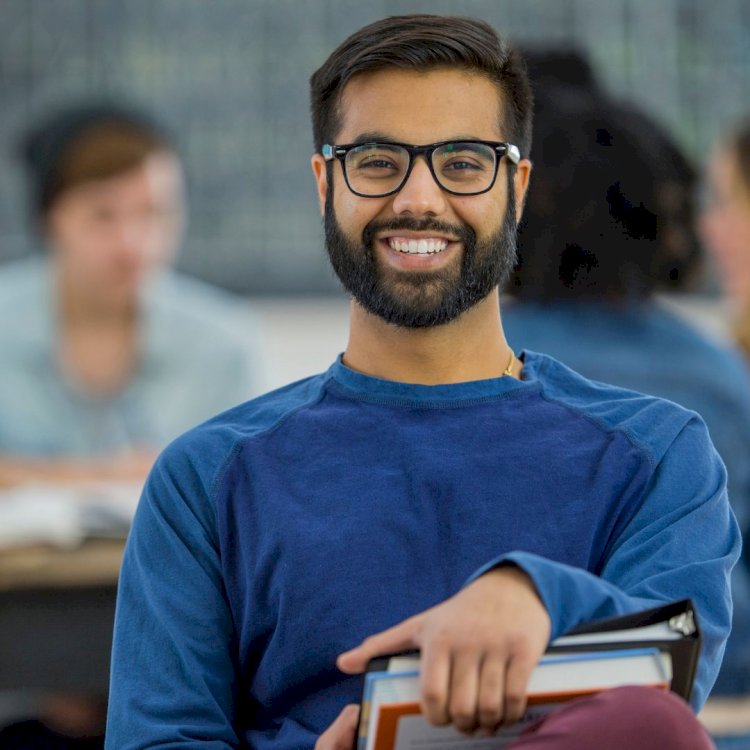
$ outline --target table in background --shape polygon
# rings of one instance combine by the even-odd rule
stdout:
[[[37,547],[0,551],[0,690],[23,690],[107,694],[117,579],[124,546],[124,540],[90,540],[71,551]]]

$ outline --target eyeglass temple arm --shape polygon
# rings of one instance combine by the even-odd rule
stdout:
[[[517,165],[519,162],[521,157],[519,148],[513,144],[505,144],[506,148],[506,154],[509,159],[513,164]]]

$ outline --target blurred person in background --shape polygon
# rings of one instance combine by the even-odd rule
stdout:
[[[513,298],[503,305],[503,322],[511,346],[545,352],[590,378],[669,399],[700,413],[729,472],[729,496],[746,538],[750,527],[750,382],[747,369],[739,354],[706,336],[657,298],[657,292],[686,290],[699,271],[700,246],[694,231],[694,170],[666,131],[641,111],[605,96],[596,84],[585,60],[573,52],[546,55],[529,54],[530,73],[535,84],[534,173],[519,234],[519,262],[508,289]],[[723,664],[706,715],[717,702],[716,696],[750,694],[750,570],[746,562],[734,568],[734,623]],[[748,745],[720,744],[735,741],[716,737],[720,748],[750,747],[750,710],[745,709]]]
[[[185,228],[184,180],[180,160],[164,130],[147,116],[124,106],[99,103],[67,108],[35,126],[23,142],[23,153],[30,176],[32,216],[45,252],[0,268],[0,488],[34,483],[134,482],[134,499],[158,451],[175,436],[213,414],[254,396],[257,361],[253,356],[255,333],[250,312],[229,294],[176,273],[170,267]],[[0,747],[101,747],[105,707],[89,696],[50,696],[44,700],[39,721],[18,722],[0,732]]]
[[[0,486],[33,480],[68,482],[91,478],[143,479],[157,451],[172,438],[207,417],[254,395],[253,332],[249,315],[230,295],[170,270],[185,224],[183,175],[178,155],[162,129],[141,113],[120,106],[96,105],[69,108],[40,123],[25,139],[23,150],[30,177],[33,218],[46,252],[0,269]]]
[[[731,315],[731,334],[746,358],[750,358],[750,119],[746,119],[724,138],[711,153],[705,172],[705,201],[699,219],[701,236],[714,261]],[[748,726],[744,738],[745,744],[726,745],[727,749],[750,748],[750,643],[746,641],[743,653],[737,661],[745,667],[728,693],[743,693],[746,697],[742,707]],[[744,533],[743,559],[745,572],[750,570],[750,509],[744,507],[744,516],[737,515]],[[719,709],[729,701],[718,702]]]
[[[732,333],[746,356],[750,358],[750,117],[725,138],[713,152],[706,169],[707,199],[700,221],[701,234],[714,259],[727,300],[730,304],[733,318]]]

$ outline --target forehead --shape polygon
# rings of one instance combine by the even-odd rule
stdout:
[[[61,197],[68,196],[82,202],[122,201],[131,198],[139,198],[156,200],[163,199],[172,199],[182,191],[182,174],[180,165],[176,157],[166,152],[157,152],[148,157],[142,162],[124,172],[96,180],[88,180],[68,189]]]
[[[498,86],[482,74],[455,69],[437,69],[425,72],[386,69],[353,77],[344,88],[341,100],[341,128],[335,140],[340,143],[353,142],[373,135],[411,144],[423,144],[460,137],[490,140],[504,140],[501,132],[502,104]]]

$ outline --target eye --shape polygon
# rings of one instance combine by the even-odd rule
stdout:
[[[475,181],[493,173],[495,162],[495,156],[493,150],[485,144],[470,142],[445,144],[433,153],[433,166],[446,180],[458,182]]]
[[[97,205],[90,208],[89,215],[94,222],[102,224],[111,223],[116,218],[116,211],[111,208],[111,207],[103,205]]]
[[[485,165],[466,159],[456,158],[444,163],[442,167],[444,171],[450,170],[454,171],[471,170],[480,170],[485,169]]]
[[[386,144],[366,144],[351,150],[347,154],[346,161],[348,170],[371,176],[379,176],[401,171],[408,158],[402,153],[402,149]]]
[[[356,169],[394,169],[398,167],[393,161],[382,156],[371,155],[363,158],[356,164]]]

